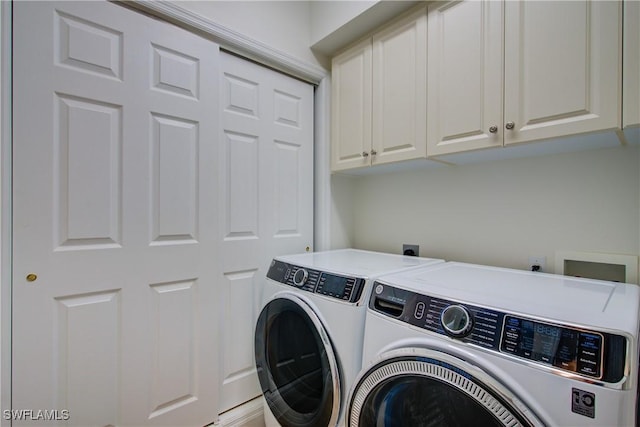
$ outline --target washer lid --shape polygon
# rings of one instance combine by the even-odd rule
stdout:
[[[275,257],[276,259],[284,262],[318,270],[365,278],[369,278],[380,275],[443,262],[443,260],[399,255],[353,249],[344,249]]]
[[[497,309],[577,324],[590,325],[624,331],[636,335],[638,327],[638,317],[640,302],[640,287],[635,285],[579,278],[518,270],[450,262],[434,266],[428,269],[418,269],[377,278],[381,282],[405,289]]]

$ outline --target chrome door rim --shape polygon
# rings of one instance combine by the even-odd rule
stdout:
[[[329,422],[329,426],[335,426],[338,420],[342,396],[340,384],[341,382],[337,360],[332,343],[324,325],[316,313],[307,301],[294,294],[288,293],[277,294],[264,305],[263,309],[272,303],[280,299],[290,301],[302,309],[312,323],[320,338],[326,354],[332,381],[333,404],[331,410],[331,416]],[[270,370],[267,370],[267,374],[271,383],[275,383]],[[286,402],[280,395],[278,389],[276,388],[278,395],[278,401]]]
[[[379,357],[366,371],[362,371],[357,380],[349,400],[350,404],[348,410],[348,426],[353,427],[358,426],[363,405],[370,394],[379,384],[386,380],[402,376],[413,375],[436,379],[458,389],[481,405],[505,426],[516,427],[539,426],[543,425],[529,410],[526,414],[515,403],[519,401],[513,394],[480,368],[456,357],[439,351],[412,347],[408,347],[390,351]],[[501,400],[514,403],[506,407]],[[478,381],[472,381],[469,377],[474,378]],[[520,420],[524,420],[528,423],[523,424]]]

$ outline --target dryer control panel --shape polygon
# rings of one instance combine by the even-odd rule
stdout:
[[[624,377],[627,341],[623,336],[600,331],[560,324],[478,306],[461,301],[456,301],[422,294],[376,282],[369,303],[370,309],[387,316],[434,333],[449,336],[465,343],[481,347],[488,350],[585,377],[615,384]]]
[[[272,280],[309,292],[322,295],[343,301],[352,303],[356,303],[361,297],[365,282],[363,278],[344,276],[294,265],[275,260],[271,264],[267,277]]]

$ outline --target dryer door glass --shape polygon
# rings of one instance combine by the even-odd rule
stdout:
[[[519,411],[509,405],[506,400],[492,389],[461,369],[439,360],[416,357],[407,357],[382,362],[367,372],[357,384],[350,407],[349,426],[378,426],[393,427],[416,426],[499,426],[532,426],[530,422],[523,417]]]
[[[257,371],[263,394],[274,416],[283,427],[297,427],[326,426],[335,424],[338,415],[340,392],[337,367],[333,350],[321,323],[313,311],[300,298],[276,298],[267,304],[262,311],[257,322],[255,336],[255,355]]]

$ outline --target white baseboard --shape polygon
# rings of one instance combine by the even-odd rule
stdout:
[[[261,396],[246,403],[221,414],[220,414],[218,426],[223,427],[264,427],[265,425],[263,411],[263,401]]]

